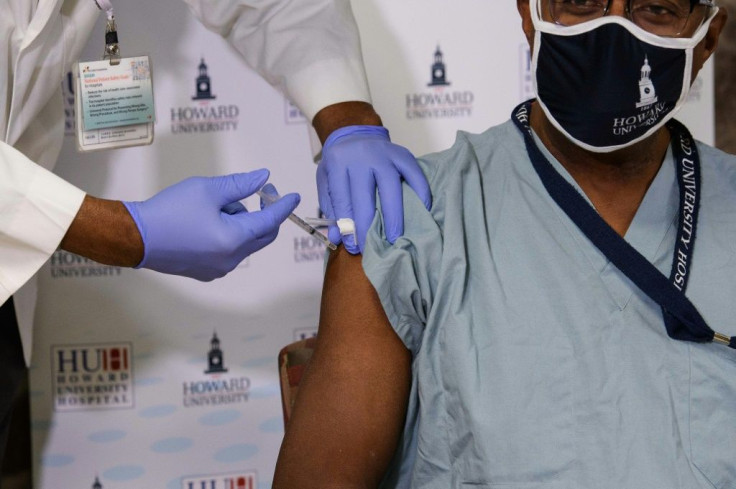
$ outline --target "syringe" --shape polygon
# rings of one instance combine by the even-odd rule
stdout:
[[[315,228],[335,225],[338,227],[339,231],[342,236],[349,235],[353,235],[354,239],[356,239],[356,235],[355,224],[353,220],[349,218],[332,219],[324,218],[313,218],[305,217],[304,221]]]
[[[319,240],[332,251],[336,250],[337,248],[328,238],[308,223],[303,219],[291,212],[287,218],[290,220],[302,229]],[[273,186],[274,185],[267,184],[269,193],[264,192],[262,188],[256,192],[264,201],[265,205],[269,205],[277,201],[280,197]]]

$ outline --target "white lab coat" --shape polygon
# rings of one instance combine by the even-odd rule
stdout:
[[[0,305],[13,294],[26,360],[29,361],[36,293],[34,275],[56,249],[82,203],[85,193],[51,173],[63,141],[64,119],[61,89],[62,80],[86,43],[95,22],[102,22],[94,0],[1,0],[0,8],[0,76],[4,77],[4,85],[0,89],[0,264]],[[311,119],[322,107],[343,101],[370,101],[361,55],[358,33],[348,0],[184,0],[207,28],[224,36],[267,81],[285,93]]]

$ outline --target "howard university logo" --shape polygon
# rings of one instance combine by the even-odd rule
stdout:
[[[203,57],[198,66],[198,75],[195,80],[195,92],[191,99],[197,104],[171,108],[171,133],[176,134],[188,134],[233,131],[237,130],[239,119],[239,107],[234,104],[213,104],[217,97],[212,90],[212,82],[208,71],[208,67]]]
[[[434,57],[434,63],[431,70],[431,81],[427,86],[447,86],[451,84],[446,80],[446,69],[445,64],[443,60],[443,55],[438,45]]]
[[[207,368],[202,372],[207,376],[196,380],[187,381],[183,382],[183,407],[214,406],[246,402],[249,396],[251,383],[249,377],[237,376],[225,376],[228,372],[224,362],[224,355],[218,335],[214,332],[210,342],[210,348],[207,354]]]
[[[228,371],[223,362],[223,353],[220,347],[220,343],[216,333],[214,333],[210,343],[211,345],[210,350],[208,353],[208,368],[203,372],[207,374],[218,373],[224,373]]]
[[[614,119],[612,131],[615,136],[622,136],[641,129],[645,129],[654,125],[667,113],[668,104],[659,101],[654,84],[651,78],[652,68],[647,57],[645,57],[643,66],[641,68],[639,82],[639,100],[634,106],[639,110],[638,114],[625,117],[618,117]]]
[[[647,56],[645,59],[644,64],[641,69],[641,75],[639,83],[640,100],[636,105],[637,108],[647,107],[658,101],[658,99],[654,85],[651,79],[651,68]]]
[[[431,75],[430,80],[427,85],[431,90],[416,93],[406,94],[406,118],[412,120],[419,119],[468,117],[472,115],[474,96],[473,92],[468,90],[450,90],[451,83],[447,77],[447,67],[441,47],[437,46],[434,55],[434,61],[430,67]]]
[[[211,86],[210,78],[207,73],[208,69],[202,57],[199,67],[199,75],[196,80],[196,95],[192,97],[192,100],[211,100],[216,98],[211,92],[210,84]]]
[[[72,345],[52,346],[52,371],[54,402],[55,411],[68,411],[119,408],[132,408],[134,404],[132,385],[132,347],[130,343],[113,343],[107,344]]]
[[[103,265],[78,255],[61,250],[57,250],[51,257],[49,261],[49,272],[54,279],[77,278],[116,277],[122,275],[122,268],[117,266]]]

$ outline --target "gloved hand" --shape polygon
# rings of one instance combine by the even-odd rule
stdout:
[[[242,173],[210,178],[206,177],[190,178],[168,187],[144,202],[123,202],[136,223],[144,243],[144,258],[136,268],[147,268],[165,273],[185,276],[204,281],[209,281],[223,276],[235,268],[243,259],[272,242],[277,237],[279,226],[295,208],[301,200],[299,194],[289,194],[260,212],[249,212],[239,201],[253,194],[268,180],[269,171],[264,169],[248,173]]]
[[[406,148],[392,143],[386,128],[379,126],[346,126],[332,132],[323,145],[322,158],[317,170],[317,183],[320,207],[330,219],[349,218],[354,220],[358,239],[358,244],[351,235],[345,236],[343,243],[348,251],[353,254],[361,253],[364,248],[366,236],[376,212],[376,186],[380,197],[387,239],[392,243],[404,233],[402,189],[402,177],[417,194],[429,211],[431,204],[431,194],[429,186],[413,155]],[[337,226],[331,226],[328,232],[330,240],[336,244],[340,242],[341,237]]]

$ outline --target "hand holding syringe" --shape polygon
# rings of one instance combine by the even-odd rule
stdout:
[[[335,250],[338,248],[328,238],[317,230],[315,226],[324,226],[337,225],[341,235],[351,234],[355,235],[355,226],[352,219],[338,219],[302,218],[292,213],[287,218],[302,229],[319,240],[331,250]],[[257,193],[262,199],[265,206],[269,205],[278,200],[280,196],[273,185],[269,183],[263,186]]]

